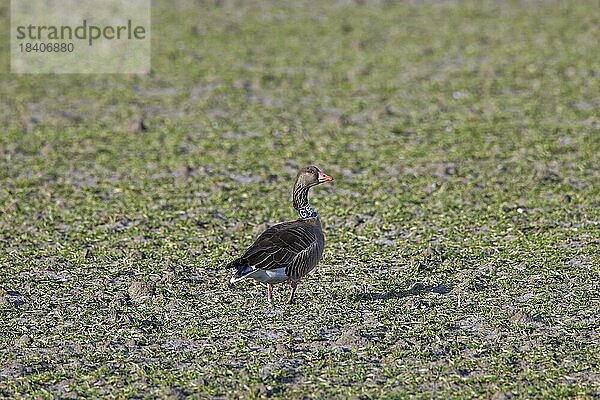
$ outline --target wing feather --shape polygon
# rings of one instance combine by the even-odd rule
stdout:
[[[301,253],[311,247],[316,241],[316,236],[313,227],[306,224],[301,221],[293,221],[272,226],[263,232],[251,246],[247,250],[241,258],[247,260],[248,265],[252,266],[257,269],[267,270],[289,266],[297,257]]]

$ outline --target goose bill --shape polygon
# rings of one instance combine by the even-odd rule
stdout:
[[[320,183],[329,182],[327,181],[332,181],[333,179],[332,177],[322,172],[319,172],[318,180]]]

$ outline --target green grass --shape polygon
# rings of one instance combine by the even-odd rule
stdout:
[[[242,6],[179,2],[154,4],[152,70],[150,76],[95,75],[0,75],[0,281],[0,397],[178,397],[404,398],[590,398],[600,396],[600,117],[599,2],[413,2],[385,4],[271,2]],[[289,192],[298,167],[315,162],[336,181],[313,190],[311,202],[321,215],[328,243],[317,270],[300,283],[297,305],[285,305],[286,286],[276,286],[275,307],[268,306],[261,285],[251,281],[228,290],[225,263],[245,249],[264,225],[294,218]],[[4,21],[9,17],[6,4],[0,8]],[[7,50],[7,31],[0,39]]]

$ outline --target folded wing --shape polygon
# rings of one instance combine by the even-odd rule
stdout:
[[[297,257],[306,258],[315,246],[317,241],[315,232],[311,227],[299,221],[292,221],[270,227],[258,237],[254,244],[247,249],[241,259],[247,262],[247,265],[258,269],[267,270],[284,267],[288,268],[298,262]]]

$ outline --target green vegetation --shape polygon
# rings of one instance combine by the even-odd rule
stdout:
[[[367,2],[262,2],[241,7],[225,2],[153,2],[153,72],[148,76],[103,75],[1,75],[0,94],[0,397],[213,397],[369,398],[417,396],[427,398],[590,398],[600,396],[600,50],[600,5],[599,1],[403,2],[399,5]],[[314,189],[311,202],[321,215],[328,243],[320,267],[299,285],[297,305],[284,305],[288,287],[276,286],[274,307],[266,302],[262,285],[249,281],[229,291],[224,264],[247,246],[266,224],[294,218],[289,195],[297,168],[313,162],[335,178],[334,184]],[[2,32],[2,49],[8,49],[7,32]],[[2,3],[1,14],[8,21],[8,5]],[[0,53],[3,65],[9,65],[6,51]]]

